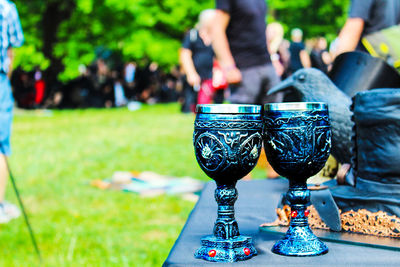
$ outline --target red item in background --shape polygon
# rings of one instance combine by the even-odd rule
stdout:
[[[37,80],[35,83],[35,104],[37,105],[41,104],[44,98],[45,90],[46,86],[44,81],[42,80]]]
[[[214,61],[213,68],[213,74],[212,81],[212,85],[215,90],[223,90],[228,88],[228,84],[225,73],[219,64],[218,61]]]
[[[212,80],[210,79],[202,82],[200,89],[198,93],[197,104],[208,104],[212,103],[214,94],[214,90],[212,82]]]

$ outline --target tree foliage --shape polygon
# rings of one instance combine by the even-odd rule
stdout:
[[[25,45],[16,52],[16,65],[21,65],[28,70],[38,65],[47,70],[47,77],[58,77],[65,81],[78,75],[78,65],[83,64],[90,64],[96,57],[96,52],[101,48],[117,52],[126,60],[140,60],[144,58],[156,61],[162,66],[167,67],[178,62],[178,51],[183,34],[194,25],[201,10],[214,7],[214,0],[61,0],[14,0],[19,11],[26,39]],[[346,7],[350,0],[269,0],[269,20],[277,20],[283,23],[286,29],[300,27],[304,30],[307,36],[335,34],[344,21]]]
[[[332,40],[344,23],[347,16],[347,11],[349,6],[350,0],[304,0],[300,1],[296,0],[269,0],[270,12],[270,19],[277,20],[283,24],[284,24],[288,34],[288,30],[296,27],[301,28],[304,32],[306,37],[325,36],[330,40]]]

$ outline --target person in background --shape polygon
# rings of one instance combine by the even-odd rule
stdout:
[[[294,28],[291,32],[291,37],[292,43],[291,41],[289,49],[290,55],[290,61],[289,68],[291,73],[293,73],[302,68],[307,68],[311,67],[311,64],[309,55],[306,50],[303,41],[303,34],[302,30],[298,28]]]
[[[113,71],[112,73],[112,77],[114,82],[113,84],[114,94],[114,106],[116,107],[120,107],[125,106],[128,102],[128,101],[125,95],[125,91],[123,86],[124,82],[124,74],[117,71]]]
[[[40,107],[43,103],[45,97],[46,91],[46,84],[42,76],[42,73],[40,69],[38,68],[35,69],[34,75],[35,85],[34,83],[35,91],[35,103],[36,107]]]
[[[12,118],[13,100],[10,83],[8,77],[13,58],[12,53],[12,47],[18,47],[23,44],[24,38],[22,29],[16,7],[12,2],[5,0],[0,0],[0,55],[0,223],[7,223],[12,219],[20,216],[20,210],[14,205],[5,201],[6,182],[8,177],[8,170],[6,162],[6,157],[10,155],[10,139]]]
[[[267,91],[281,81],[272,65],[266,42],[266,18],[267,6],[265,0],[216,0],[216,16],[214,25],[212,32],[213,47],[217,58],[222,68],[226,74],[226,79],[230,84],[231,94],[229,99],[231,103],[252,104],[262,104],[268,102],[277,102],[281,101],[275,96],[267,96]]]
[[[400,23],[400,0],[352,0],[348,18],[339,35],[336,52],[336,56],[342,53],[357,50],[362,51],[366,51],[360,41],[363,36],[373,33]]]
[[[34,79],[30,74],[22,69],[21,66],[19,66],[13,70],[11,75],[10,80],[13,90],[13,96],[16,103],[19,108],[31,109],[35,107],[35,90],[34,83],[35,85]]]
[[[135,95],[135,81],[137,65],[135,62],[130,62],[126,64],[124,70],[124,83],[126,88],[125,92],[127,99],[134,99]]]
[[[284,30],[282,25],[278,22],[274,22],[267,25],[266,35],[267,39],[267,45],[269,52],[271,56],[271,61],[277,73],[281,78],[281,79],[286,78],[287,70],[289,63],[290,57],[289,50],[289,45],[290,45],[288,41],[284,39]]]
[[[160,86],[160,82],[161,72],[159,68],[159,64],[158,63],[153,61],[149,65],[146,70],[147,76],[145,86],[141,88],[141,91],[139,96],[139,100],[145,103],[152,104],[156,103],[155,102],[155,98],[154,98],[157,91]]]
[[[327,50],[327,42],[325,38],[323,37],[320,37],[316,38],[310,55],[311,63],[312,67],[320,70],[325,73],[327,73],[332,60],[330,54]]]
[[[199,16],[199,21],[195,29],[189,31],[184,38],[180,52],[180,61],[186,77],[187,84],[185,85],[186,97],[186,101],[190,101],[188,106],[184,112],[189,110],[194,111],[195,95],[194,91],[198,91],[197,102],[199,104],[206,104],[211,103],[213,97],[212,74],[214,53],[211,44],[211,28],[212,28],[215,15],[215,10],[209,9],[201,12]]]

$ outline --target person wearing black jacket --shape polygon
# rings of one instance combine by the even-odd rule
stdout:
[[[213,29],[213,47],[217,58],[226,74],[226,79],[231,85],[231,95],[229,100],[233,103],[250,104],[260,104],[272,101],[278,101],[277,97],[268,98],[266,94],[269,89],[280,82],[280,80],[271,62],[266,42],[266,20],[267,6],[265,0],[216,0],[216,17]]]
[[[363,36],[373,33],[400,23],[400,0],[352,0],[351,3],[350,10],[348,18],[339,35],[339,40],[336,55],[338,55],[342,53],[356,50],[365,51],[365,49],[360,41]]]

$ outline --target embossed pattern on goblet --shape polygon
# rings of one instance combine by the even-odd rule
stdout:
[[[248,259],[257,254],[251,238],[240,235],[238,225],[234,215],[234,204],[238,196],[235,186],[238,180],[245,176],[255,167],[261,151],[262,143],[262,125],[261,106],[253,105],[198,105],[193,138],[196,158],[202,170],[216,182],[215,198],[218,204],[218,216],[214,226],[213,235],[202,238],[200,248],[195,252],[195,257],[216,262],[231,262]]]
[[[284,238],[276,243],[272,250],[274,253],[291,256],[314,256],[324,254],[328,252],[327,246],[313,234],[309,226],[307,217],[309,213],[306,207],[310,200],[310,194],[306,182],[309,177],[318,173],[323,167],[329,157],[331,146],[331,132],[329,115],[327,105],[323,103],[306,103],[280,103],[266,104],[263,118],[264,126],[264,145],[268,161],[277,173],[289,179],[289,189],[286,195],[291,207],[291,220],[289,228]]]

